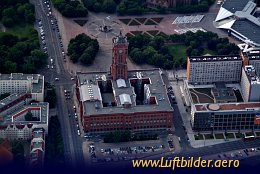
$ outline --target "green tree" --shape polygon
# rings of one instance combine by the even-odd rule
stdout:
[[[2,22],[4,26],[9,27],[13,27],[14,26],[14,22],[12,18],[4,16],[2,19]]]
[[[5,62],[4,66],[6,73],[13,73],[17,72],[17,64],[14,62],[8,60],[8,61]]]
[[[26,113],[24,117],[26,121],[33,121],[33,115],[30,111]]]
[[[116,10],[116,3],[112,0],[104,0],[102,6],[102,10],[107,13],[114,13]]]

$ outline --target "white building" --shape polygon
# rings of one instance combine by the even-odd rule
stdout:
[[[217,82],[239,82],[240,80],[242,64],[242,60],[240,56],[238,55],[236,56],[204,56],[188,57],[187,64],[187,79],[189,83],[194,84],[211,84]]]
[[[44,101],[44,76],[43,76],[39,74],[28,74],[16,73],[12,73],[10,74],[0,74],[0,94],[8,93],[11,94],[15,93],[18,94],[23,94],[28,93],[32,94],[32,100],[34,100],[42,102]]]
[[[245,66],[242,71],[241,82],[241,86],[243,97],[244,95],[245,102],[259,102],[260,100],[260,80],[256,73],[254,66],[250,65],[246,66]]]

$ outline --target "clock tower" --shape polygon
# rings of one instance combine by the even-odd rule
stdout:
[[[124,36],[123,36],[121,32],[120,33],[118,36],[114,37],[112,41],[113,41],[112,58],[112,64],[110,68],[110,70],[113,80],[122,79],[123,79],[127,80],[128,76],[127,60],[126,62],[128,51],[128,45],[127,38]]]

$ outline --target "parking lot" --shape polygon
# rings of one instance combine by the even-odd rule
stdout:
[[[201,21],[204,17],[204,15],[195,15],[197,16],[192,15],[190,16],[179,16],[176,18],[175,19],[172,23],[173,24],[183,24],[192,23],[196,23],[201,22]]]
[[[95,162],[93,163],[100,162],[125,161],[135,159],[143,158],[149,156],[160,154],[167,153],[167,152],[176,153],[180,152],[180,147],[178,142],[178,138],[170,134],[171,135],[165,136],[165,135],[158,139],[159,140],[138,141],[126,142],[114,144],[114,143],[93,142],[89,140],[84,143],[86,144],[84,148],[85,158],[87,158],[89,162]]]

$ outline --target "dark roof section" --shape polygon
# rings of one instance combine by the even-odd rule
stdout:
[[[242,11],[246,5],[249,1],[253,1],[251,0],[227,0],[223,3],[222,7],[231,12],[234,13],[237,11]]]
[[[247,20],[237,20],[232,26],[231,28],[241,34],[250,39],[254,42],[256,43],[260,43],[260,37],[259,32],[260,34],[260,27],[253,23]]]

